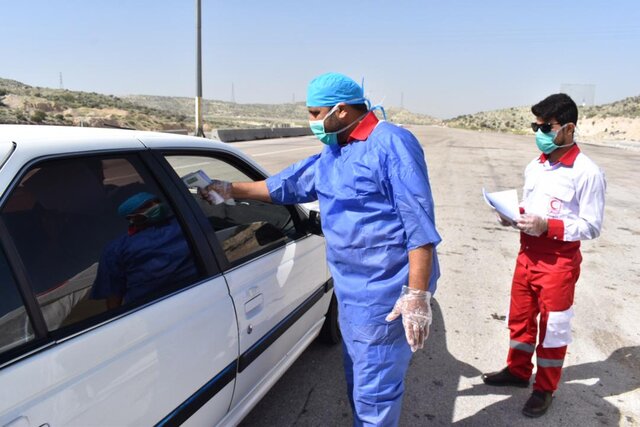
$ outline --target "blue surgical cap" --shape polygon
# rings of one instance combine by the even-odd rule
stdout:
[[[146,192],[140,192],[130,197],[121,204],[118,209],[118,214],[123,217],[133,214],[137,209],[145,203],[152,200],[158,200],[158,197],[156,195]]]
[[[310,82],[308,86],[306,103],[307,107],[331,107],[343,102],[349,104],[359,104],[366,103],[364,96],[362,87],[349,77],[339,73],[327,73],[317,77]]]

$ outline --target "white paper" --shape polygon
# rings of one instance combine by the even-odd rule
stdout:
[[[484,188],[482,190],[484,198],[487,204],[496,210],[502,217],[515,223],[520,216],[517,191],[514,189],[496,192],[487,193]]]

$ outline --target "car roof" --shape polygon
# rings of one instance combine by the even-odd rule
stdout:
[[[253,161],[245,154],[225,143],[205,138],[169,133],[120,129],[80,127],[36,125],[0,125],[0,161],[4,160],[14,151],[21,153],[21,157],[39,157],[44,155],[94,151],[125,149],[160,148],[182,148],[215,150],[232,153],[246,160],[255,165]]]
[[[52,141],[61,142],[65,141],[72,145],[77,145],[79,149],[90,140],[92,144],[92,149],[100,149],[109,148],[115,142],[125,143],[144,138],[169,138],[185,142],[200,142],[204,139],[191,136],[158,132],[121,129],[81,127],[34,125],[0,125],[0,140],[5,141],[9,140],[19,145],[35,147],[41,144],[46,144],[50,147]],[[223,143],[207,140],[212,143],[225,147]],[[139,147],[139,143],[132,143],[132,147]]]
[[[0,125],[0,179],[0,186],[6,185],[4,181],[16,173],[18,169],[31,160],[52,155],[126,150],[157,149],[164,149],[211,150],[236,155],[268,176],[267,172],[247,155],[225,143],[204,138],[192,136],[158,132],[101,128],[37,125]]]

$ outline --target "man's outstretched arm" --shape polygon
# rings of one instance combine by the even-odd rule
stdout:
[[[207,200],[212,201],[216,198],[208,193],[214,192],[224,200],[235,199],[249,199],[267,202],[272,202],[271,197],[265,181],[245,182],[236,182],[232,183],[227,181],[214,180],[205,188],[200,190],[200,194]]]
[[[244,199],[252,199],[267,202],[271,202],[272,200],[265,181],[247,182],[241,182],[231,183],[231,194],[233,198]]]

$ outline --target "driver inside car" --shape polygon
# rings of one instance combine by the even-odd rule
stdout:
[[[130,197],[118,207],[118,214],[129,221],[128,232],[108,243],[104,249],[99,262],[97,275],[91,291],[91,299],[106,299],[107,308],[112,309],[140,298],[148,294],[192,279],[198,275],[189,247],[178,222],[167,205],[155,195],[147,192],[140,192]]]

